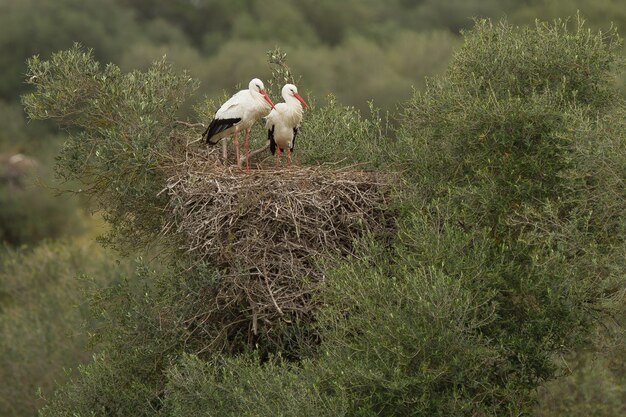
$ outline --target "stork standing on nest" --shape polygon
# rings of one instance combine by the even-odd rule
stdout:
[[[217,144],[222,139],[234,134],[234,140],[235,144],[237,165],[240,166],[239,147],[237,135],[239,130],[245,130],[245,140],[246,166],[249,171],[248,155],[249,147],[248,141],[249,137],[249,130],[256,120],[267,115],[274,106],[274,105],[265,90],[263,82],[259,78],[255,78],[250,81],[248,90],[242,90],[235,94],[220,107],[215,114],[213,119],[204,133],[203,138],[208,144],[213,145]],[[224,150],[224,156],[226,159],[226,147]]]
[[[303,106],[308,109],[308,104],[298,93],[297,87],[292,84],[286,84],[282,89],[283,103],[278,103],[266,118],[266,128],[268,131],[268,137],[270,149],[272,155],[276,154],[276,168],[278,168],[281,151],[287,151],[288,157],[288,167],[291,162],[291,152],[294,150],[295,142],[303,116]]]

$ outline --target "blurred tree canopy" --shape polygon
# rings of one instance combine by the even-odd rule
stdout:
[[[44,403],[44,399],[37,396],[38,389],[43,397],[53,394],[59,381],[65,378],[78,361],[88,361],[92,355],[85,347],[89,335],[81,329],[87,323],[94,328],[101,319],[91,315],[84,297],[85,288],[102,288],[120,280],[132,272],[131,262],[127,260],[120,262],[94,242],[62,241],[42,244],[32,251],[9,250],[0,257],[0,379],[11,382],[0,385],[0,415],[10,417],[33,416]]]
[[[74,41],[94,49],[97,58],[104,62],[120,62],[123,69],[143,69],[166,53],[176,67],[186,69],[201,82],[201,92],[217,97],[224,91],[255,76],[266,78],[270,73],[264,62],[264,52],[277,44],[289,53],[292,66],[296,72],[303,75],[301,90],[313,91],[319,98],[330,92],[335,93],[340,102],[367,109],[366,100],[372,99],[385,110],[391,110],[396,103],[409,98],[412,85],[420,90],[424,85],[424,77],[439,73],[446,65],[458,40],[459,30],[473,26],[472,17],[497,17],[506,15],[515,23],[531,23],[536,18],[550,19],[575,14],[579,9],[592,27],[607,27],[612,20],[620,29],[626,25],[626,13],[620,0],[587,1],[491,0],[393,0],[382,2],[371,0],[200,0],[60,0],[53,2],[42,0],[0,0],[0,51],[6,63],[0,67],[0,99],[13,102],[23,90],[22,76],[25,72],[25,60],[36,53],[46,58],[53,51],[69,48]]]

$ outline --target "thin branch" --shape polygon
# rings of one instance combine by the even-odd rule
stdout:
[[[256,155],[264,151],[269,148],[269,142],[263,146],[263,147],[249,153],[249,155],[247,159],[250,159]],[[246,162],[246,158],[244,157],[245,158],[241,158],[239,164],[239,168],[241,168]]]
[[[178,124],[191,128],[199,127],[206,128],[206,126],[202,123],[191,123],[183,121],[177,120],[176,119],[175,123]]]

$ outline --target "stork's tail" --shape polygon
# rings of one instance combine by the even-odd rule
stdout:
[[[210,128],[210,124],[208,128],[203,132],[202,137],[202,141],[208,143],[209,143],[209,140],[208,135]]]
[[[277,145],[274,139],[274,135],[275,125],[271,125],[271,129],[268,129],[268,138],[270,150],[272,155],[274,155],[276,151]]]
[[[211,145],[215,145],[220,142],[223,136],[219,135],[221,133],[230,128],[241,121],[241,118],[236,118],[220,119],[214,118],[211,122],[203,134],[202,138],[207,144]]]

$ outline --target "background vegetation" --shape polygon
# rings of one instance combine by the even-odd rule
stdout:
[[[170,415],[191,415],[194,407],[223,407],[222,413],[252,414],[263,397],[269,414],[278,405],[289,415],[403,413],[407,398],[423,398],[411,408],[429,414],[514,413],[498,407],[514,403],[523,408],[537,385],[541,385],[536,415],[622,415],[626,409],[625,354],[618,327],[609,323],[588,335],[600,313],[609,311],[621,325],[625,316],[612,303],[623,275],[623,214],[624,148],[623,99],[626,77],[613,66],[625,50],[612,35],[603,40],[593,35],[598,28],[626,27],[626,9],[620,0],[395,1],[127,0],[86,1],[0,0],[0,122],[0,241],[0,380],[13,381],[0,390],[0,415],[31,416],[41,404],[36,388],[53,401],[47,415],[60,415],[63,406],[92,410],[94,397],[100,397],[102,414],[135,403],[134,415],[151,415],[157,407]],[[323,318],[326,360],[306,359],[298,370],[278,360],[259,371],[254,355],[202,358],[186,355],[175,322],[164,328],[153,325],[181,297],[206,283],[191,278],[211,275],[203,271],[175,281],[175,270],[157,270],[150,261],[133,269],[78,235],[93,236],[93,222],[83,212],[106,207],[105,218],[113,222],[109,241],[128,251],[139,236],[148,242],[160,223],[146,200],[158,184],[157,153],[131,154],[156,147],[152,142],[180,104],[179,117],[195,118],[191,104],[203,95],[216,99],[253,76],[270,78],[265,52],[277,45],[286,51],[302,92],[318,105],[307,115],[301,145],[303,162],[336,160],[373,161],[377,167],[403,170],[416,199],[405,201],[394,265],[387,265],[385,249],[364,243],[363,257],[377,262],[340,266],[332,279],[327,302],[333,306]],[[19,95],[33,90],[24,83],[27,59],[36,54],[46,61],[54,51],[70,49],[76,40],[91,49],[109,81],[95,87],[118,86],[119,97],[93,87],[65,93],[110,99],[102,108],[87,108],[84,124],[59,131],[51,122],[26,122]],[[145,71],[165,54],[174,68],[156,67],[144,77],[161,82],[167,75],[177,100],[149,125],[124,115],[154,115],[160,98],[147,93],[148,109],[121,108],[112,118],[123,127],[142,126],[131,149],[108,149],[95,166],[67,165],[54,180],[51,167],[57,153],[67,161],[85,154],[82,146],[99,142],[103,130],[77,133],[116,104],[131,105],[134,98],[120,94],[136,83],[123,74],[135,69]],[[545,29],[539,43],[533,31],[499,32],[499,46],[488,41],[494,32],[484,24],[463,42],[458,31],[474,27],[472,16],[498,18],[506,14],[510,23],[532,25],[534,20],[575,16],[580,10],[593,34]],[[39,168],[20,171],[21,187],[10,186],[5,179],[9,158],[18,153],[34,158]],[[109,193],[91,195],[78,181],[104,171]],[[432,356],[420,357],[423,368],[402,376],[414,364],[403,362],[421,342]],[[325,127],[343,128],[355,116],[361,121],[319,146]],[[63,372],[91,359],[86,334],[100,353],[79,373]],[[183,79],[175,78],[185,70],[200,83],[193,99]],[[54,386],[73,375],[76,384],[53,397]],[[82,188],[82,197],[58,196],[57,188]],[[119,181],[118,173],[135,170],[137,182]],[[440,225],[462,225],[446,236],[439,234]],[[493,278],[467,286],[467,278],[486,275]],[[157,223],[133,224],[136,212]],[[336,313],[349,311],[351,321],[335,322]],[[362,344],[386,346],[383,350],[359,351]],[[93,294],[91,311],[84,305],[84,290]],[[490,366],[506,370],[494,382]],[[396,131],[379,119],[389,113]],[[446,74],[427,85],[423,77],[441,74]],[[568,376],[543,385],[556,372]],[[382,111],[370,114],[369,99]],[[451,59],[465,41],[465,54]],[[350,310],[350,305],[368,305],[363,311]],[[382,326],[371,318],[389,316]],[[416,279],[387,282],[390,276]],[[468,80],[469,73],[482,74],[482,79]],[[481,398],[484,410],[470,408]],[[495,266],[489,271],[481,270],[484,261]],[[112,158],[121,164],[103,169]],[[75,279],[80,273],[93,278],[89,281]],[[384,304],[388,294],[399,304]],[[76,139],[63,146],[70,132]],[[38,100],[41,111],[52,108]],[[102,285],[112,290],[92,293]],[[442,398],[439,405],[424,398]],[[472,380],[482,388],[466,386]]]

